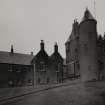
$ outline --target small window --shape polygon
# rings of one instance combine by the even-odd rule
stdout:
[[[8,85],[13,85],[13,81],[11,80],[10,79],[8,83],[10,84]]]
[[[38,79],[38,83],[42,82],[41,81],[39,77]]]
[[[45,71],[45,62],[40,62],[40,67],[39,65],[40,71]]]
[[[9,65],[8,70],[9,72],[13,72],[13,69],[12,65]]]
[[[8,69],[9,72],[13,72],[13,70],[12,69]]]
[[[28,83],[32,83],[32,79],[28,79]]]
[[[19,69],[18,68],[16,72],[19,73],[22,71]]]
[[[78,53],[78,49],[76,47],[75,49],[75,53]]]
[[[43,69],[44,67],[44,62],[40,62],[40,69]]]

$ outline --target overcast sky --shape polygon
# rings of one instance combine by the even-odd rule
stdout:
[[[65,43],[69,36],[71,32],[73,20],[77,18],[79,22],[80,22],[83,16],[86,7],[88,7],[94,17],[94,0],[0,0],[0,50],[3,51],[10,51],[10,45],[13,44],[14,46],[15,51],[21,53],[31,53],[29,52],[33,51],[35,55],[39,50],[40,48],[40,40],[43,39],[45,43],[45,48],[50,56],[53,52],[53,46],[55,42],[58,42],[59,47],[59,51],[64,58],[65,56]],[[103,34],[105,30],[105,0],[96,0],[96,18],[98,22],[98,32],[99,34]]]

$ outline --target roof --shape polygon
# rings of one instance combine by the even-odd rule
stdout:
[[[78,36],[79,32],[79,24],[75,18],[72,28],[72,31],[69,37],[66,42],[67,43],[74,39]]]
[[[71,41],[71,38],[72,40],[74,36],[74,32],[72,31],[69,37],[66,42],[67,43]]]
[[[0,51],[0,63],[4,63],[13,64],[17,64],[26,65],[30,65],[31,61],[33,57],[33,55],[29,54],[13,53],[13,54],[10,52]]]
[[[50,57],[50,61],[64,62],[63,61],[63,59],[59,52],[54,52]]]
[[[43,60],[46,61],[48,61],[49,56],[48,55],[45,50],[40,50],[36,55],[35,57],[34,55],[34,59],[33,57],[32,61],[36,60],[34,61],[39,61],[39,62]]]
[[[74,39],[78,37],[78,34],[75,34],[74,30],[72,28],[72,31],[69,37],[66,42],[67,43]]]
[[[78,32],[77,28],[78,30],[79,25],[77,21],[78,20],[74,20],[74,25],[73,23],[72,31],[69,37],[66,42],[67,43],[71,41],[71,40],[76,38],[78,36],[74,35],[79,33]],[[94,20],[95,19],[91,13],[88,9],[87,7],[85,12],[84,13],[84,17],[83,15],[82,21],[89,20]],[[77,33],[75,33],[76,31]]]
[[[84,18],[83,16],[82,21],[84,21],[88,19],[90,20],[91,18],[92,20],[95,19],[91,13],[88,9],[89,8],[87,8],[84,14]]]

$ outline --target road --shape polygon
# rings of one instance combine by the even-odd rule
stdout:
[[[91,82],[85,83],[73,84],[68,86],[64,86],[56,88],[43,91],[36,93],[31,94],[16,98],[17,99],[13,99],[6,102],[1,103],[0,105],[105,105],[105,96],[104,92],[105,88],[105,81],[103,82]]]

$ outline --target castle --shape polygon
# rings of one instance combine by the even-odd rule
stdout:
[[[29,54],[25,54],[17,53],[14,52],[13,46],[11,46],[11,51],[9,52],[0,51],[0,87],[4,87],[13,86],[11,87],[20,86],[31,85],[55,83],[62,83],[64,80],[73,78],[75,79],[79,78],[80,80],[84,82],[86,81],[101,80],[105,79],[105,34],[103,37],[97,33],[97,23],[96,19],[92,16],[91,12],[87,9],[86,10],[82,20],[80,23],[76,20],[75,19],[72,27],[72,31],[68,39],[65,44],[66,50],[66,61],[64,65],[64,60],[60,54],[58,50],[58,46],[56,42],[54,46],[54,51],[52,55],[50,57],[45,50],[45,45],[43,40],[41,40],[40,46],[40,50],[34,57],[33,53]]]
[[[68,78],[80,78],[82,82],[83,81],[89,81],[103,79],[105,78],[104,71],[105,73],[105,41],[105,37],[102,38],[97,32],[97,23],[96,19],[92,16],[91,12],[87,9],[86,10],[84,13],[84,15],[82,20],[79,24],[76,19],[74,21],[71,34],[66,43],[65,42],[66,50],[66,58],[67,70]]]

